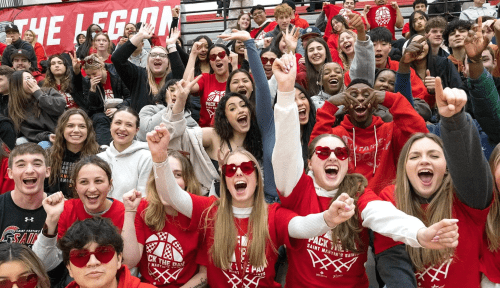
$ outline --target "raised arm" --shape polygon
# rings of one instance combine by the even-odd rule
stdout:
[[[188,81],[192,81],[194,78],[194,73],[196,60],[202,48],[203,44],[202,42],[195,42],[192,47],[188,62],[185,69],[183,77],[183,80]],[[191,89],[191,93],[195,93],[199,91],[200,88],[198,84],[195,84]]]
[[[351,64],[349,72],[349,76],[353,79],[364,79],[373,85],[375,77],[375,58],[373,44],[369,37],[366,35],[364,22],[359,14],[351,13],[349,15],[350,22],[350,26],[358,31],[358,37],[354,47],[355,51],[354,59]]]
[[[141,192],[134,189],[123,195],[123,203],[125,207],[125,211],[123,227],[121,234],[124,242],[123,253],[123,264],[127,265],[130,268],[136,267],[140,261],[142,256],[143,250],[143,245],[138,242],[137,237],[135,225],[135,220],[137,212],[137,209],[140,203],[142,197]]]
[[[161,198],[179,212],[183,214],[187,217],[191,218],[193,210],[193,205],[192,200],[188,193],[182,189],[177,183],[175,178],[171,170],[168,158],[167,151],[170,140],[170,134],[164,124],[162,124],[151,132],[148,133],[146,138],[151,152],[153,163],[153,168],[156,184],[156,188]]]
[[[177,49],[177,40],[180,36],[180,31],[177,27],[171,30],[169,36],[166,40],[166,45],[171,68],[171,73],[172,79],[182,79],[185,71],[185,67],[183,62]]]
[[[294,86],[296,74],[295,54],[284,54],[281,59],[276,59],[273,65],[273,71],[278,83],[278,97],[274,112],[276,138],[274,147],[280,147],[273,150],[272,160],[277,190],[285,197],[290,195],[300,179],[303,172],[303,166],[302,151],[300,139],[300,125],[297,105],[295,102],[295,90]]]

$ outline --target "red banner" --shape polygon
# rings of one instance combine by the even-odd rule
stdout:
[[[76,35],[82,32],[85,33],[89,25],[93,23],[98,24],[103,30],[107,30],[109,36],[112,41],[123,35],[125,24],[129,22],[134,23],[140,22],[153,24],[155,28],[155,33],[164,45],[172,19],[171,9],[176,5],[180,5],[180,0],[109,0],[103,1],[71,2],[59,4],[32,6],[26,6],[18,8],[4,9],[0,11],[0,21],[10,21],[15,17],[14,22],[22,33],[27,30],[33,30],[38,36],[38,41],[44,45],[47,55],[74,50],[75,40]]]

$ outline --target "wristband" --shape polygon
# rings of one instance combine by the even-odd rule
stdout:
[[[170,48],[176,48],[176,44],[171,44],[167,45],[166,49],[167,47],[167,50],[170,50]]]
[[[474,59],[467,57],[467,61],[469,64],[471,63],[475,64],[484,62],[483,61],[481,56],[479,59]]]

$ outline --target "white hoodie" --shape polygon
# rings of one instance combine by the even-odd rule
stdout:
[[[97,155],[104,160],[111,166],[112,172],[113,188],[108,196],[121,201],[124,194],[132,189],[135,189],[141,192],[144,197],[146,194],[146,185],[149,174],[152,168],[152,158],[147,143],[134,140],[131,145],[122,152],[118,152],[115,148],[113,142],[111,142],[110,146],[106,151],[102,152]]]

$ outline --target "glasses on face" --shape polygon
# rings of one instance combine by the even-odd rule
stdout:
[[[167,58],[167,54],[165,53],[154,52],[149,54],[151,58],[158,58],[156,57],[163,58]]]
[[[269,61],[271,65],[273,64],[276,58],[271,58],[261,57],[261,61],[263,65],[266,65]]]
[[[97,259],[97,260],[103,264],[107,263],[112,260],[116,252],[112,245],[107,245],[105,246],[100,246],[96,248],[94,252],[90,252],[88,249],[84,249],[72,250],[70,253],[70,262],[75,266],[81,268],[85,267],[90,259],[91,255],[94,255]]]
[[[221,60],[225,58],[226,54],[226,52],[224,51],[222,51],[216,54],[211,54],[209,57],[210,61],[216,61],[216,60],[218,56]]]
[[[1,280],[0,281],[0,288],[12,288],[15,283],[17,287],[22,288],[35,288],[38,282],[38,276],[34,273],[31,274],[23,276],[21,276],[15,281],[13,282],[7,279]]]
[[[236,173],[238,168],[240,168],[242,172],[246,175],[249,175],[255,171],[255,166],[253,162],[251,161],[246,161],[248,162],[243,162],[239,165],[231,164],[226,164],[222,166],[222,170],[225,176],[229,177],[233,177]]]
[[[349,154],[347,147],[338,147],[334,149],[330,149],[329,147],[319,146],[315,147],[315,152],[319,159],[324,160],[328,159],[330,156],[332,152],[333,152],[338,159],[342,161],[348,158]]]

